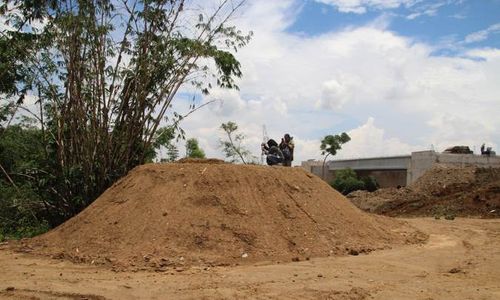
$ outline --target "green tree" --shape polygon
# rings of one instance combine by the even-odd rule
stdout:
[[[193,138],[186,140],[186,157],[191,158],[205,158],[205,154],[203,150],[199,146],[198,140],[194,138]]]
[[[336,155],[337,151],[341,149],[342,145],[350,141],[351,139],[347,133],[344,132],[339,135],[329,135],[325,136],[321,142],[321,144],[320,148],[322,152],[322,155],[326,155],[323,162],[322,169],[322,174],[323,180],[325,177],[325,166],[326,160],[329,155]]]
[[[250,151],[245,148],[241,145],[245,138],[245,135],[237,132],[238,130],[238,125],[235,123],[230,121],[226,123],[223,123],[220,128],[225,132],[227,136],[227,140],[219,140],[219,147],[221,147],[225,155],[231,162],[235,162],[240,161],[245,164],[255,161],[255,156],[252,155]]]
[[[158,152],[159,152],[161,148],[165,148],[167,151],[167,159],[162,158],[161,161],[166,161],[171,162],[176,160],[179,156],[177,147],[175,146],[173,142],[175,138],[175,129],[171,126],[169,127],[165,127],[159,128],[156,134],[155,141],[153,145],[155,149],[155,157],[158,156]]]
[[[40,1],[13,0],[0,5],[0,13],[14,29],[2,33],[0,43],[0,77],[2,85],[0,91],[5,97],[20,94],[19,99],[13,103],[15,111],[23,108],[23,96],[28,93],[37,96],[38,112],[31,112],[40,121],[41,137],[48,156],[46,163],[38,169],[35,179],[44,176],[43,182],[52,205],[56,206],[63,220],[78,212],[92,201],[114,182],[135,166],[151,160],[155,154],[155,144],[169,145],[155,139],[164,137],[158,134],[161,122],[167,121],[175,132],[180,132],[178,124],[185,116],[172,111],[175,96],[182,86],[190,84],[206,95],[213,86],[238,89],[234,79],[242,75],[239,63],[233,53],[248,43],[251,34],[245,34],[227,23],[244,2],[224,0],[211,9],[196,8],[200,15],[195,16],[185,0],[86,1],[82,0]],[[7,13],[7,4],[18,5],[22,15]],[[32,19],[42,19],[46,22],[43,28],[30,27]],[[197,110],[193,104],[191,111]]]
[[[38,170],[45,164],[46,153],[41,139],[42,135],[41,130],[33,126],[31,120],[25,119],[7,127],[0,127],[0,236],[7,237],[22,237],[35,235],[47,230],[49,225],[47,221],[53,214],[54,209],[50,201],[46,201],[43,196],[47,193],[38,187],[44,183],[36,180]]]
[[[177,147],[173,144],[172,143],[168,145],[167,146],[167,161],[171,162],[176,161],[179,157],[179,151]]]
[[[365,183],[361,180],[359,180],[356,173],[351,169],[344,169],[336,171],[336,176],[334,180],[331,185],[338,191],[343,194],[346,195],[353,191],[358,190],[365,190]]]

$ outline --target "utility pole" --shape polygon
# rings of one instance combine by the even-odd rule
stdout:
[[[268,137],[266,126],[264,123],[262,126],[262,131],[263,143],[266,144],[269,138]],[[261,163],[263,166],[264,162],[264,155],[265,157],[264,151],[261,151]]]

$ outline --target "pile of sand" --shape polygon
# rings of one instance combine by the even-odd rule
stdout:
[[[500,217],[500,168],[480,168],[471,166],[463,168],[443,165],[437,165],[428,171],[413,184],[407,187],[398,189],[394,188],[381,189],[371,193],[363,191],[357,191],[347,196],[355,205],[364,210],[391,216],[455,216],[492,217]]]
[[[361,211],[319,178],[299,168],[293,168],[222,164],[216,161],[209,163],[187,161],[182,163],[144,165],[136,168],[101,195],[96,201],[81,213],[50,232],[25,242],[24,247],[32,252],[94,264],[109,264],[116,267],[163,270],[172,266],[204,266],[300,260],[310,257],[362,253],[399,244],[418,242],[425,238],[403,222],[380,216],[369,215]]]
[[[495,173],[496,169],[485,169],[472,166],[463,167],[459,167],[437,164],[414,182],[411,186],[411,189],[416,192],[428,195],[435,195],[435,196],[448,194],[466,190],[468,187],[480,185],[486,182],[477,179],[484,179],[478,177],[481,173],[490,172]]]

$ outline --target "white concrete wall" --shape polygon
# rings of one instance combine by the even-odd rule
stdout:
[[[407,170],[407,185],[408,185],[414,182],[421,176],[436,163],[437,159],[437,153],[433,151],[421,151],[417,152],[412,152],[409,166]]]
[[[480,167],[500,167],[500,157],[498,156],[475,155],[469,154],[455,154],[443,153],[438,155],[437,159],[437,163],[444,164],[448,164],[460,166],[464,167],[472,165]]]

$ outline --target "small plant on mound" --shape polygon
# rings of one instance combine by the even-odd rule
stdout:
[[[454,220],[455,219],[455,215],[453,214],[449,214],[444,217],[446,220]]]
[[[351,169],[344,169],[336,172],[336,179],[330,184],[333,188],[345,195],[357,190],[366,190],[372,192],[378,189],[378,185],[376,181],[373,177],[369,176],[368,177],[358,178],[357,174]]]
[[[255,162],[256,158],[252,155],[250,151],[243,146],[242,144],[245,138],[244,134],[238,132],[238,125],[235,123],[230,121],[222,124],[220,128],[225,132],[227,136],[227,140],[219,140],[219,146],[223,151],[226,157],[232,162],[236,162],[240,161],[244,164]]]

